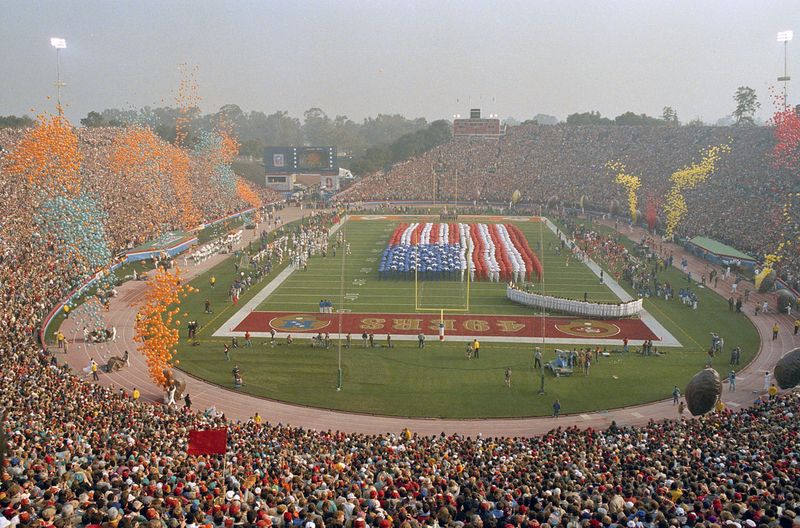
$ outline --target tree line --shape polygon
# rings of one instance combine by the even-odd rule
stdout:
[[[643,113],[639,114],[629,111],[619,115],[612,119],[602,116],[600,112],[594,111],[569,114],[566,120],[566,125],[608,125],[631,126],[680,126],[681,124],[676,111],[670,106],[665,106],[660,117],[649,116]],[[760,107],[755,90],[746,86],[739,86],[734,94],[735,107],[731,115],[721,119],[716,123],[720,125],[734,125],[739,126],[756,124],[754,117],[756,110]],[[704,122],[698,117],[686,123],[687,126],[705,126]],[[551,124],[541,122],[534,117],[534,121],[540,124]]]
[[[449,140],[451,136],[450,122],[442,120],[429,123],[423,118],[410,119],[398,114],[381,114],[356,122],[343,115],[330,116],[320,108],[314,107],[304,111],[302,120],[282,110],[268,115],[260,111],[245,112],[236,104],[227,104],[214,113],[203,114],[199,108],[180,109],[171,107],[91,111],[79,122],[86,127],[125,126],[136,123],[145,124],[166,141],[173,142],[177,136],[176,127],[180,118],[188,122],[188,145],[197,140],[201,131],[222,127],[231,131],[241,142],[240,154],[261,160],[265,146],[337,146],[341,164],[358,174],[364,174],[420,154]],[[659,118],[629,111],[610,119],[595,111],[570,114],[566,119],[566,125],[612,125],[681,126],[677,113],[671,106],[665,106]],[[760,105],[752,88],[740,86],[734,95],[735,109],[725,121],[717,124],[754,125],[754,113]],[[25,128],[33,125],[34,121],[28,116],[11,116],[0,116],[0,128]],[[522,124],[556,125],[559,121],[556,117],[544,114],[538,114]],[[703,121],[696,119],[687,122],[686,126],[703,126]],[[506,122],[512,126],[520,123],[510,117]]]
[[[421,130],[429,123],[423,118],[410,119],[398,114],[382,114],[356,122],[343,115],[330,116],[320,108],[310,108],[304,112],[302,119],[292,116],[286,111],[277,111],[269,115],[260,111],[243,111],[237,104],[227,104],[214,113],[202,114],[198,107],[181,110],[172,107],[154,108],[147,107],[137,110],[107,109],[99,112],[93,111],[80,121],[85,127],[114,126],[123,126],[129,123],[144,123],[150,126],[159,136],[168,141],[173,141],[176,134],[176,124],[180,117],[188,121],[189,136],[187,140],[190,145],[201,131],[222,128],[234,133],[241,143],[240,154],[260,158],[266,146],[336,146],[340,152],[348,156],[357,156],[364,153],[368,147],[392,142],[405,134]]]

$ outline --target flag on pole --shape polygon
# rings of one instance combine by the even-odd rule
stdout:
[[[219,454],[225,454],[227,450],[227,428],[208,430],[190,430],[187,454],[192,455]]]

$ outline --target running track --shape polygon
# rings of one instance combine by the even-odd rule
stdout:
[[[568,407],[559,419],[543,418],[464,420],[425,419],[378,416],[324,410],[267,400],[221,388],[184,375],[194,408],[201,410],[214,406],[232,420],[246,420],[257,412],[267,421],[315,429],[374,434],[400,431],[405,427],[422,434],[457,433],[473,436],[482,435],[526,436],[544,433],[556,427],[607,428],[613,420],[619,425],[642,425],[653,419],[674,418],[678,415],[670,398],[654,403],[601,412],[570,415]],[[129,281],[117,287],[119,294],[111,303],[111,310],[106,315],[107,325],[117,327],[117,342],[102,344],[84,344],[72,318],[66,321],[61,329],[71,344],[66,355],[60,355],[59,359],[66,362],[78,373],[93,356],[102,366],[110,356],[122,356],[124,350],[130,351],[130,366],[112,374],[100,373],[100,383],[126,389],[129,393],[136,386],[145,401],[161,402],[162,392],[149,378],[144,360],[133,342],[135,313],[144,296],[146,283]],[[755,304],[768,300],[772,309],[775,305],[775,295],[751,294],[750,301],[743,309],[757,327],[761,340],[760,350],[754,361],[737,375],[737,392],[731,393],[724,386],[723,402],[734,410],[751,404],[755,398],[753,391],[762,392],[764,370],[772,371],[776,362],[785,352],[800,345],[800,335],[792,336],[793,321],[785,314],[752,315]],[[704,270],[704,262],[672,244],[665,244],[672,249],[676,265],[685,256],[694,277],[700,277]],[[197,266],[184,269],[184,277],[190,279],[220,262],[226,256],[218,255]],[[279,213],[285,223],[301,218],[305,212],[297,208],[286,208]],[[731,280],[720,282],[716,291],[725,297],[729,297]],[[645,231],[637,228],[633,231],[623,228],[623,234],[639,241]],[[777,340],[772,340],[771,329],[776,321],[782,328]],[[254,231],[245,231],[241,244],[245,245],[257,235]],[[740,292],[745,288],[755,291],[753,284],[740,284]],[[728,361],[724,354],[720,361]]]

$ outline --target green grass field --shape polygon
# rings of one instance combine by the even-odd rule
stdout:
[[[210,337],[239,308],[231,306],[226,294],[235,272],[231,258],[191,282],[200,291],[187,297],[182,307],[183,317],[200,322],[199,346],[190,346],[182,329],[183,339],[178,351],[179,368],[224,387],[232,387],[230,369],[237,363],[244,373],[245,391],[273,399],[326,408],[387,415],[461,418],[534,416],[549,414],[553,399],[560,398],[565,413],[595,411],[668,398],[673,385],[683,386],[705,363],[710,331],[721,332],[727,347],[716,368],[725,374],[729,348],[739,344],[743,349],[742,367],[754,356],[758,346],[757,332],[742,314],[729,313],[726,300],[706,290],[699,290],[701,309],[694,312],[679,302],[645,299],[645,306],[685,347],[669,349],[664,357],[644,357],[634,354],[615,354],[594,364],[588,378],[577,372],[573,377],[554,378],[546,375],[546,396],[537,395],[541,376],[532,370],[532,344],[484,343],[480,360],[465,360],[464,343],[451,340],[441,343],[430,341],[424,350],[417,350],[415,342],[395,341],[395,348],[342,348],[343,390],[337,393],[338,346],[325,350],[310,347],[306,339],[273,348],[258,338],[252,348],[233,349],[231,362],[225,362],[221,346],[230,339]],[[353,251],[343,263],[343,250],[328,258],[312,257],[307,271],[296,271],[257,309],[315,312],[322,297],[333,301],[336,308],[360,312],[399,313],[416,311],[414,281],[378,281],[377,262],[397,222],[376,220],[348,222],[342,227]],[[581,299],[585,291],[592,300],[615,300],[613,293],[582,264],[558,255],[549,247],[558,243],[553,233],[535,222],[519,222],[533,250],[541,257],[545,270],[546,293]],[[530,314],[531,310],[505,300],[504,283],[472,282],[469,314]],[[451,307],[464,306],[466,284],[438,282],[436,292],[426,284],[420,288],[419,304],[436,309],[443,301],[443,290]],[[239,306],[243,305],[280,271],[280,267],[241,297]],[[677,285],[686,279],[674,268],[659,276]],[[512,388],[505,388],[502,375],[507,367],[513,368]],[[209,299],[216,313],[203,315],[203,300]],[[546,361],[553,357],[552,346],[544,347]],[[342,300],[340,277],[344,277],[346,299]],[[218,287],[209,288],[210,276],[216,276]]]
[[[352,254],[343,258],[341,249],[336,257],[318,258],[307,271],[297,271],[259,306],[258,310],[317,311],[320,299],[332,299],[337,307],[363,313],[413,313],[417,307],[431,310],[446,309],[458,310],[466,307],[466,281],[380,280],[377,273],[378,262],[397,223],[393,221],[348,221],[343,227],[346,239],[350,241]],[[546,271],[545,291],[565,297],[581,298],[585,291],[593,301],[616,301],[614,294],[592,274],[588,268],[572,259],[567,267],[564,251],[560,257],[548,249],[549,245],[559,246],[555,234],[538,222],[519,222],[519,226],[528,239],[531,247],[539,256],[543,255],[543,265]],[[505,295],[505,283],[479,282],[471,282],[469,313],[482,314],[531,314],[530,309],[509,302]],[[341,299],[340,277],[344,276],[345,298]],[[545,252],[536,249],[541,236]]]

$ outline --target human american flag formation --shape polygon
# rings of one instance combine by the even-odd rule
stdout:
[[[457,223],[401,223],[394,231],[378,265],[380,278],[409,278],[415,273],[420,280],[440,280],[455,279],[466,280],[467,271],[471,280],[510,281],[520,282],[534,279],[541,280],[543,269],[541,263],[529,246],[526,237],[515,224]]]

